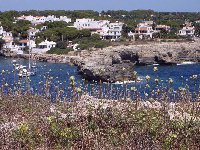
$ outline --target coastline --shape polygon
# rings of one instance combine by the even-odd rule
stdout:
[[[111,81],[115,82],[124,80],[124,73],[123,68],[126,68],[126,72],[127,74],[125,78],[129,80],[133,78],[132,73],[132,67],[135,65],[141,66],[146,65],[151,65],[155,64],[162,65],[175,65],[180,64],[184,62],[188,62],[199,63],[200,61],[200,40],[196,40],[195,42],[186,42],[182,43],[178,42],[156,43],[150,43],[138,45],[126,45],[128,46],[123,45],[114,47],[108,47],[103,49],[93,50],[86,50],[70,52],[66,55],[46,54],[32,54],[31,58],[34,60],[47,62],[52,63],[66,63],[75,65],[78,69],[79,73],[85,78],[89,80],[94,80]],[[3,54],[7,57],[20,58],[28,59],[29,55],[27,54],[20,55],[10,54]]]

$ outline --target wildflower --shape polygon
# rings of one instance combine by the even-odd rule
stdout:
[[[154,72],[158,71],[158,69],[159,68],[155,67],[153,69]]]
[[[80,93],[82,92],[81,88],[77,88],[77,92]]]
[[[148,84],[147,83],[145,87],[147,88],[150,88],[150,85]]]
[[[75,80],[75,77],[74,76],[70,76],[70,80],[73,81]]]
[[[46,119],[50,122],[48,123],[52,123],[52,122],[54,118],[53,116],[50,116]]]
[[[148,97],[149,96],[148,93],[145,93],[145,96]]]
[[[193,75],[192,78],[194,80],[196,80],[198,76],[197,75]]]
[[[155,79],[155,81],[158,85],[159,80],[160,79]]]
[[[169,83],[172,84],[173,83],[173,79],[171,78],[169,78]]]
[[[160,93],[160,89],[157,89],[157,93],[159,94]]]
[[[5,86],[8,87],[8,83],[5,83]]]
[[[145,77],[148,82],[150,80],[150,76],[146,75],[148,76]]]
[[[27,133],[27,132],[29,129],[29,125],[25,123],[24,123],[20,125],[19,129],[21,133]]]
[[[131,87],[131,91],[135,91],[133,92],[137,91],[136,87]]]
[[[5,72],[5,70],[2,70],[2,74],[6,73]]]
[[[135,72],[134,70],[133,75],[136,76],[137,74],[136,70]]]

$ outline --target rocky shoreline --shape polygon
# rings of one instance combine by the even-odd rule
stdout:
[[[112,47],[108,47],[103,49],[92,51],[88,51],[84,50],[79,52],[71,52],[67,55],[62,55],[40,54],[32,54],[32,59],[42,61],[53,63],[70,63],[76,65],[80,74],[87,80],[98,80],[115,82],[116,81],[133,80],[135,77],[133,71],[134,65],[151,65],[155,64],[164,65],[174,65],[179,64],[183,62],[196,62],[196,63],[200,62],[200,40],[196,40],[195,42],[175,43],[151,43],[140,45],[133,45]],[[14,57],[18,57],[27,59],[29,56],[26,54],[22,55],[4,54],[5,56]]]

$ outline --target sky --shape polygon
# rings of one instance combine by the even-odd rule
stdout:
[[[99,11],[104,10],[126,10],[147,9],[151,9],[156,11],[183,12],[200,12],[200,0],[0,0],[0,11],[13,10],[28,10],[32,9],[37,10],[95,10]]]

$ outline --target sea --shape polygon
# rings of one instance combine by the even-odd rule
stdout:
[[[181,88],[186,88],[192,91],[199,89],[200,77],[200,64],[183,64],[185,65],[162,66],[157,65],[143,66],[137,66],[133,68],[133,71],[136,71],[139,79],[137,82],[113,83],[102,83],[102,97],[107,98],[119,99],[119,98],[124,96],[124,92],[127,90],[131,91],[132,89],[136,89],[142,95],[148,94],[147,85],[153,89],[157,89],[163,87],[167,87],[172,89],[176,93],[177,90]],[[42,94],[45,92],[41,90],[41,86],[51,81],[50,93],[56,93],[56,89],[63,89],[63,95],[67,95],[68,91],[71,86],[71,82],[70,77],[73,76],[75,80],[76,87],[80,87],[84,93],[90,95],[94,94],[94,96],[98,97],[98,93],[95,96],[94,91],[98,92],[100,88],[99,83],[95,81],[93,82],[89,82],[83,79],[81,75],[78,72],[77,67],[72,65],[66,64],[62,64],[42,62],[31,62],[36,64],[36,75],[30,77],[29,82],[28,88],[35,94]],[[5,84],[13,88],[17,83],[18,81],[22,82],[22,86],[23,90],[27,90],[27,84],[26,86],[27,79],[22,79],[18,77],[16,73],[14,73],[13,60],[12,58],[0,57],[0,72],[5,71],[5,74],[0,73],[0,82],[1,86]],[[28,66],[28,60],[22,59],[15,59],[17,63],[21,65]],[[119,93],[117,94],[110,93],[109,91],[119,91]],[[154,72],[154,67],[157,67],[158,71]],[[149,81],[146,80],[146,76],[150,77]],[[169,80],[174,82],[169,83]],[[160,83],[154,81],[156,80]]]

